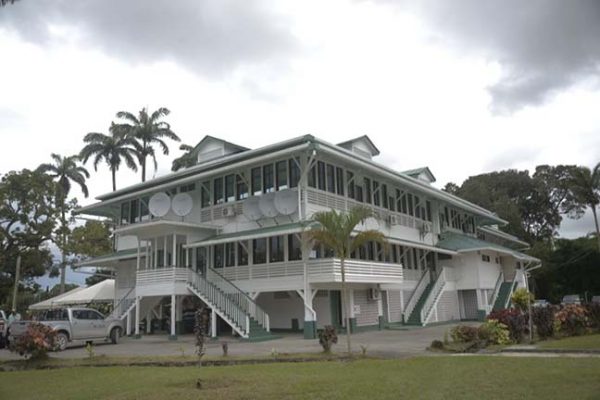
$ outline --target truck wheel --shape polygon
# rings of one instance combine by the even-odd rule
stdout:
[[[112,344],[117,344],[121,335],[120,328],[116,327],[110,331],[110,339]]]
[[[66,349],[68,342],[68,338],[67,334],[63,332],[59,332],[56,336],[55,343],[55,347],[57,351],[62,351]]]

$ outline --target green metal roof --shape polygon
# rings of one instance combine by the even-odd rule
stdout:
[[[494,227],[490,226],[481,226],[477,229],[483,232],[491,234],[507,241],[509,241],[519,245],[521,250],[529,248],[530,244],[522,240],[515,236],[502,231]]]
[[[76,267],[87,266],[94,266],[110,262],[137,258],[137,247],[132,249],[120,250],[115,252],[92,258],[85,260],[75,264]],[[140,251],[142,255],[146,248],[141,246]]]
[[[429,168],[430,167],[422,167],[420,168],[412,169],[400,172],[413,178],[418,178],[419,175],[424,172],[425,173],[430,177],[431,181],[431,182],[435,182],[436,180],[435,176],[433,174]]]
[[[498,244],[484,241],[473,237],[451,232],[446,232],[442,234],[436,246],[445,249],[454,251],[461,253],[483,250],[490,250],[510,255],[520,260],[539,262],[540,260],[536,258],[509,248],[502,246]]]
[[[183,246],[187,248],[200,247],[216,244],[226,243],[252,239],[261,238],[277,235],[281,235],[300,232],[311,227],[315,223],[307,222],[298,222],[272,226],[236,232],[212,236],[197,242],[191,243]]]

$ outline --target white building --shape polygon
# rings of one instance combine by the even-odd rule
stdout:
[[[344,316],[340,302],[340,264],[326,247],[303,248],[302,234],[315,211],[334,209],[344,211],[359,205],[370,207],[375,215],[360,228],[377,229],[384,233],[390,245],[388,252],[374,242],[357,251],[345,266],[350,295],[351,329],[381,329],[387,324],[405,323],[423,325],[437,322],[481,318],[495,306],[504,308],[516,286],[527,286],[526,270],[540,261],[517,250],[527,248],[527,244],[495,228],[506,223],[491,212],[431,186],[435,179],[428,167],[399,173],[372,160],[380,152],[366,135],[335,146],[309,135],[252,150],[207,135],[193,150],[198,159],[195,166],[98,197],[99,202],[80,209],[78,213],[111,218],[115,223],[115,253],[80,264],[114,268],[116,272],[116,315],[127,320],[127,333],[139,333],[140,321],[158,318],[163,309],[159,304],[170,304],[170,334],[175,339],[186,304],[201,301],[213,310],[213,335],[221,332],[228,325],[243,338],[258,339],[269,337],[271,329],[303,331],[306,338],[315,338],[316,329],[331,324],[343,329]]]

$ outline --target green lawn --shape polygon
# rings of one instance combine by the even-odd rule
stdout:
[[[591,349],[600,350],[600,334],[593,334],[595,335],[590,335],[571,337],[566,338],[557,340],[552,340],[544,342],[539,343],[538,347],[542,349],[553,349],[576,350],[589,350]]]
[[[272,399],[306,398],[347,399],[396,399],[400,398],[415,399],[597,399],[600,394],[600,358],[516,358],[487,356],[433,356],[401,360],[361,360],[350,362],[277,363],[273,364],[197,368],[191,367],[127,367],[73,368],[0,373],[0,399],[145,399]],[[194,383],[201,376],[205,383],[205,389],[197,390]]]

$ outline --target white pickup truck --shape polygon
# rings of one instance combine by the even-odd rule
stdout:
[[[41,314],[37,321],[16,321],[10,324],[10,340],[12,341],[25,333],[29,324],[36,322],[49,326],[57,332],[56,341],[56,349],[60,351],[64,350],[69,343],[82,343],[98,341],[106,341],[110,340],[113,344],[117,343],[123,331],[122,321],[117,319],[110,318],[106,318],[96,310],[88,308],[63,308],[45,311]]]

